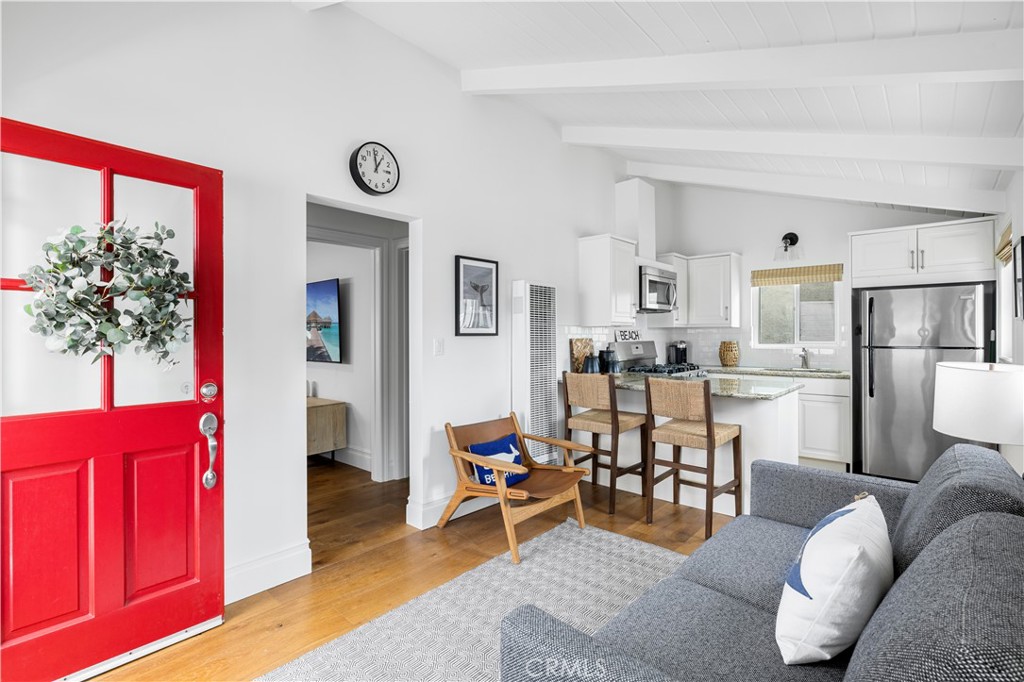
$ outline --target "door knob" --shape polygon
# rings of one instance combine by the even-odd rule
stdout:
[[[200,434],[207,436],[209,456],[209,466],[207,470],[203,475],[202,482],[206,489],[211,489],[217,484],[217,475],[213,470],[218,451],[218,444],[215,436],[219,423],[217,417],[212,413],[206,413],[200,418],[199,425]]]

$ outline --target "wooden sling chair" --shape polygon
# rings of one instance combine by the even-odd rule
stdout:
[[[457,488],[437,524],[442,529],[464,500],[475,497],[497,497],[502,515],[513,563],[520,563],[515,525],[549,509],[573,501],[580,529],[586,527],[578,483],[589,470],[574,466],[572,451],[592,452],[592,446],[522,433],[514,411],[508,417],[489,421],[459,426],[446,423],[445,427],[457,476]],[[493,441],[513,433],[517,435],[523,466],[468,452],[471,445]],[[544,443],[561,448],[564,453],[565,466],[539,464],[530,456],[526,441]],[[476,479],[474,464],[492,469],[496,474],[495,485],[480,484]],[[528,473],[529,477],[510,486],[505,483],[505,472]],[[512,507],[512,501],[520,503]]]

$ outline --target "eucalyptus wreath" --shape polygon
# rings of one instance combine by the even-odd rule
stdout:
[[[60,235],[50,238],[42,245],[44,264],[33,266],[21,276],[36,293],[35,300],[24,308],[34,319],[29,331],[43,335],[48,350],[78,356],[94,353],[93,363],[104,356],[122,352],[132,343],[136,354],[151,353],[157,363],[178,364],[170,355],[189,340],[191,318],[181,317],[181,304],[193,290],[188,273],[177,272],[179,260],[163,246],[175,236],[173,230],[156,222],[152,233],[141,232],[141,227],[130,227],[122,220],[99,225],[98,233],[90,235],[80,225],[74,225]]]

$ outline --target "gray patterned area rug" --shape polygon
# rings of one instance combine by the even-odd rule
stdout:
[[[265,675],[261,680],[341,680],[401,682],[440,681],[491,681],[499,678],[500,622],[504,615],[521,604],[532,603],[586,633],[593,633],[654,584],[677,569],[686,557],[673,551],[593,527],[580,530],[572,519],[520,546],[521,564],[513,565],[507,552],[431,591]]]

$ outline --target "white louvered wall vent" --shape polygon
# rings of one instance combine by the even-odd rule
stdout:
[[[535,435],[558,438],[556,342],[556,291],[554,287],[517,280],[512,283],[513,298],[512,317],[512,407],[521,419],[524,430]],[[530,443],[530,453],[534,459],[543,463],[555,461],[559,456],[559,451],[554,447],[539,443]]]

